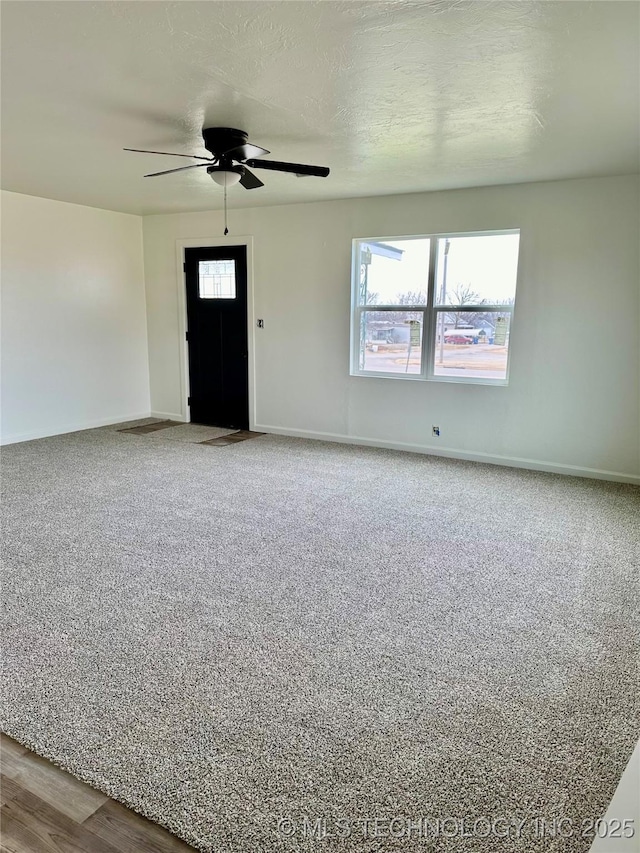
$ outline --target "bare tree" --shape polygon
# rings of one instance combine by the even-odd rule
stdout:
[[[469,284],[465,285],[460,284],[456,288],[452,290],[450,300],[451,304],[458,306],[471,305],[482,305],[485,301],[478,292],[474,291]],[[459,328],[461,324],[474,326],[477,318],[481,317],[479,312],[448,311],[447,314],[447,323],[454,323],[454,329]]]
[[[402,305],[425,305],[427,300],[426,293],[421,291],[419,292],[409,291],[399,295],[397,300],[397,304]]]
[[[398,295],[392,304],[399,306],[399,312],[391,311],[369,311],[368,314],[369,321],[385,321],[391,323],[403,323],[410,319],[420,319],[422,315],[421,311],[416,312],[401,310],[400,306],[421,305],[426,305],[426,293],[420,292],[409,291]],[[375,292],[374,299],[367,298],[367,306],[371,305],[375,306],[378,302],[379,295]]]

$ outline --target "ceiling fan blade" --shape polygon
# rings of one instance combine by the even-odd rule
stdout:
[[[169,170],[165,170],[160,172],[147,174],[143,177],[149,177],[158,176],[191,169],[207,166],[211,164],[208,162],[206,163],[201,163]]]
[[[247,160],[245,164],[253,168],[260,168],[293,173],[299,175],[307,175],[312,176],[325,177],[329,175],[330,169],[326,167],[308,165],[274,161],[252,160]]]
[[[191,159],[195,159],[206,160],[212,163],[214,158],[207,158],[196,155],[189,155],[166,152],[151,151],[147,150],[137,149],[123,148],[123,150],[138,153],[144,153],[159,154],[167,156],[175,156],[186,157]]]
[[[245,143],[224,152],[220,157],[228,158],[232,160],[243,161],[249,158],[262,156],[271,152],[269,150],[247,143]]]
[[[240,180],[240,184],[246,189],[251,189],[258,188],[264,186],[263,182],[258,178],[252,172],[245,168],[244,172]]]

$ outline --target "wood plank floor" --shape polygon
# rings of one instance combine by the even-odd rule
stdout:
[[[1,817],[0,848],[3,853],[144,853],[193,853],[194,849],[159,826],[145,819],[38,756],[3,734],[0,738],[0,767],[2,771],[0,786]]]

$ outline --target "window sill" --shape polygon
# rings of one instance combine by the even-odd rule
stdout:
[[[509,383],[508,379],[498,379],[475,377],[433,376],[427,377],[423,375],[413,374],[405,374],[399,373],[395,374],[374,372],[357,372],[351,371],[350,376],[356,378],[366,378],[396,380],[402,380],[456,384],[471,385],[482,385],[502,387],[507,387]]]

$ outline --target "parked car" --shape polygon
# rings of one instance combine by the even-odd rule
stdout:
[[[456,344],[460,345],[472,343],[472,338],[461,335],[447,335],[445,338],[445,342],[451,344]]]

